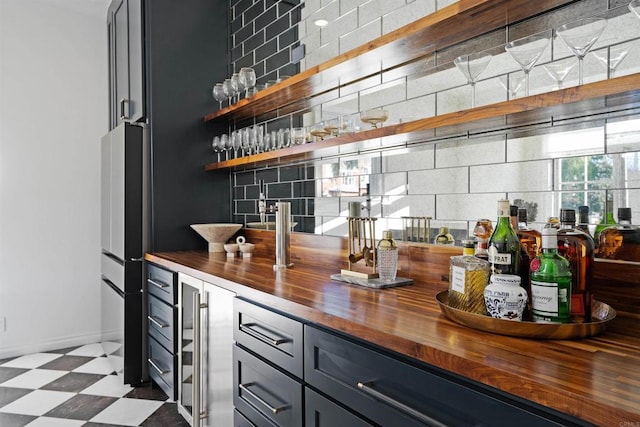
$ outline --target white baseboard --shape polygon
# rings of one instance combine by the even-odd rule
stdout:
[[[94,332],[81,335],[58,337],[53,338],[49,340],[44,340],[37,343],[31,343],[7,347],[3,346],[0,349],[0,359],[11,358],[33,353],[44,352],[77,346],[101,342],[104,335],[101,331]]]

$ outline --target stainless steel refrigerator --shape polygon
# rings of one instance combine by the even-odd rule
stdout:
[[[139,384],[146,379],[146,364],[144,360],[145,336],[144,330],[143,267],[143,257],[148,248],[149,236],[148,214],[149,200],[149,143],[145,124],[122,123],[102,138],[101,173],[102,197],[102,224],[101,235],[102,247],[101,260],[102,264],[101,291],[102,346],[116,373],[121,376],[126,384]]]

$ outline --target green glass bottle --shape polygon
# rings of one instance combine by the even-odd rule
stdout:
[[[509,200],[498,200],[498,220],[488,243],[488,259],[491,264],[492,273],[501,274],[508,274],[519,275],[521,268],[521,257],[522,255],[520,241],[510,222],[510,207]]]
[[[601,221],[597,224],[595,230],[593,238],[596,244],[598,244],[600,234],[605,228],[617,225],[613,213],[613,199],[607,198],[605,205],[605,214]]]
[[[545,228],[542,232],[542,253],[531,262],[530,269],[531,299],[532,317],[534,321],[540,322],[568,323],[571,319],[571,273],[569,261],[558,254],[557,239],[557,231],[553,228]]]

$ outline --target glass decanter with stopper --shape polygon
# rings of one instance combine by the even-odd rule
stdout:
[[[450,261],[449,288],[448,298],[449,305],[455,308],[474,313],[483,315],[487,314],[484,298],[484,291],[489,280],[490,270],[490,265],[488,261],[478,258],[474,254],[474,240],[463,240],[463,256],[451,256]]]
[[[549,322],[566,323],[571,321],[571,286],[572,278],[569,261],[558,254],[557,230],[553,228],[548,228],[542,230],[542,252],[531,262],[530,271],[532,319],[537,322]]]

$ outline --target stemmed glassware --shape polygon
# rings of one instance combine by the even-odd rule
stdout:
[[[471,105],[473,109],[476,105],[476,87],[475,87],[477,80],[482,72],[484,72],[492,58],[492,55],[486,52],[480,52],[467,55],[463,55],[454,59],[454,63],[459,70],[463,73],[472,89]]]
[[[616,69],[627,56],[631,48],[631,44],[620,44],[618,45],[612,45],[602,50],[593,52],[594,56],[608,69],[609,74],[608,78],[614,78]]]
[[[220,144],[222,149],[225,153],[226,160],[229,160],[229,151],[231,148],[229,139],[229,135],[223,133],[220,137]]]
[[[504,89],[508,91],[508,99],[515,99],[519,90],[521,89],[523,84],[525,80],[525,74],[519,72],[517,73],[509,74],[499,77],[498,82]]]
[[[236,89],[236,95],[237,97],[236,102],[240,101],[240,97],[241,93],[246,89],[242,81],[241,83],[239,76],[239,73],[233,73],[231,77],[232,85],[233,83]]]
[[[529,96],[529,84],[530,78],[529,74],[533,67],[539,59],[549,43],[549,38],[546,32],[532,35],[512,41],[506,44],[505,49],[521,67],[525,74],[525,96]]]
[[[255,86],[256,82],[256,74],[253,68],[246,67],[242,67],[239,72],[239,82],[244,85],[245,91],[245,97],[249,97],[249,91]]]
[[[213,96],[215,100],[219,102],[219,108],[222,109],[222,102],[227,99],[227,97],[224,92],[223,85],[222,83],[216,83],[213,88],[212,91]]]
[[[584,58],[591,48],[596,42],[604,30],[607,24],[606,19],[593,17],[578,20],[564,24],[555,31],[558,35],[579,60],[579,84],[582,85],[584,81],[583,76],[583,62]]]
[[[222,82],[223,90],[223,91],[227,98],[230,106],[233,100],[233,97],[236,95],[237,91],[237,86],[235,86],[233,81],[230,79],[225,79],[223,83]]]
[[[220,162],[220,154],[223,150],[223,148],[221,144],[221,140],[220,136],[214,136],[212,142],[212,148],[215,153],[217,153],[217,162]]]
[[[570,71],[575,67],[576,61],[574,57],[570,57],[559,61],[549,63],[543,65],[543,67],[556,83],[556,88],[561,89],[564,81]]]
[[[230,146],[232,150],[233,148],[234,154],[234,158],[238,158],[238,150],[241,148],[242,144],[242,136],[240,130],[236,130],[231,133],[230,138]]]
[[[380,108],[375,108],[377,109],[372,109],[360,112],[360,119],[363,123],[367,123],[371,125],[373,129],[377,128],[379,123],[380,124],[384,123],[388,118],[388,111]]]

